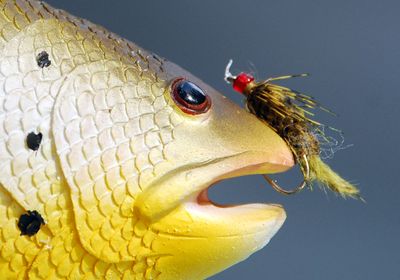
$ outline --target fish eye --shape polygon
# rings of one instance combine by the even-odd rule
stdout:
[[[172,87],[172,97],[175,102],[182,111],[186,113],[194,115],[195,114],[199,114],[207,112],[209,110],[211,103],[209,96],[197,85],[183,78],[178,78],[173,82]]]

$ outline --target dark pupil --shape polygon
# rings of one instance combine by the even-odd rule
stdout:
[[[181,98],[186,102],[193,105],[199,105],[205,102],[206,98],[205,94],[199,87],[192,83],[187,81],[184,81],[177,86],[177,92],[180,98]]]

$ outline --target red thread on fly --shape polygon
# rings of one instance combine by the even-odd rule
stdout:
[[[235,76],[230,73],[230,68],[232,64],[232,60],[230,60],[226,68],[225,75],[225,80],[232,85],[233,89],[243,94],[246,98],[246,106],[247,110],[269,125],[278,135],[284,139],[292,151],[295,159],[303,174],[304,180],[298,187],[293,190],[286,190],[282,188],[274,181],[266,175],[263,175],[271,185],[279,192],[285,194],[293,194],[303,189],[306,185],[310,185],[315,181],[337,193],[345,197],[351,197],[360,198],[358,189],[353,185],[341,177],[326,164],[322,160],[320,156],[320,139],[327,139],[324,130],[324,125],[310,118],[315,115],[309,110],[317,108],[330,112],[309,96],[270,82],[297,77],[305,77],[309,74],[292,75],[270,78],[261,82],[257,82],[253,76],[243,72]]]

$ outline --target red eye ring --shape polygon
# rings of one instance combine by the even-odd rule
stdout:
[[[201,114],[206,112],[210,109],[211,105],[211,100],[209,96],[205,94],[203,90],[195,84],[181,77],[173,81],[171,88],[171,96],[174,101],[179,108],[184,112],[188,114],[194,115]]]

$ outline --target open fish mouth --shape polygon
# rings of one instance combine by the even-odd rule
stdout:
[[[213,186],[218,187],[218,183],[228,179],[249,175],[268,174],[272,174],[284,172],[292,167],[295,164],[289,154],[278,154],[273,157],[269,157],[268,161],[263,162],[262,152],[257,154],[250,152],[240,154],[225,159],[215,164],[222,170],[227,167],[222,173],[210,180],[202,186],[202,189],[189,198],[186,203],[190,213],[198,210],[203,215],[207,215],[212,219],[225,219],[237,224],[242,229],[237,233],[243,236],[250,235],[257,239],[256,236],[260,239],[258,246],[263,246],[268,243],[272,236],[274,236],[283,224],[286,218],[286,213],[284,209],[281,205],[273,203],[251,203],[229,204],[221,204],[211,199],[209,195],[209,191]],[[229,186],[225,186],[224,190],[229,193]],[[231,170],[230,165],[234,166],[238,165]],[[236,234],[233,231],[227,235]],[[247,221],[242,220],[247,219]]]
[[[238,207],[247,205],[245,204],[221,204],[210,199],[209,194],[210,189],[226,179],[230,179],[248,175],[264,175],[284,172],[293,167],[294,162],[290,155],[280,154],[276,155],[274,158],[270,158],[267,162],[259,162],[258,156],[255,158],[255,162],[251,163],[250,159],[254,153],[250,152],[247,152],[239,154],[216,160],[216,166],[227,166],[227,169],[219,167],[224,172],[210,180],[202,186],[200,191],[199,191],[190,198],[191,201],[196,202],[201,205],[210,205],[221,208]],[[238,164],[238,167],[230,168],[230,161],[234,162],[234,164]],[[274,206],[282,207],[276,204],[271,204]]]
[[[266,245],[269,241],[271,237],[275,235],[281,227],[286,219],[286,213],[282,205],[274,203],[220,203],[210,198],[209,193],[210,189],[214,187],[218,188],[220,183],[227,179],[235,178],[256,173],[263,174],[280,173],[292,167],[290,164],[286,165],[267,163],[269,164],[260,164],[243,167],[221,175],[222,179],[218,179],[211,181],[200,191],[186,202],[191,211],[200,211],[213,217],[221,217],[225,219],[229,216],[235,216],[240,217],[237,223],[241,224],[241,219],[247,217],[250,222],[243,225],[242,231],[243,236],[249,235],[253,236],[260,234],[262,240],[261,242],[262,246]],[[224,185],[224,190],[228,192],[230,187]],[[251,221],[255,214],[257,218]],[[267,169],[272,171],[261,171]]]
[[[151,193],[147,193],[145,199],[140,199],[140,203],[150,203],[142,209],[151,210],[151,205],[157,205],[164,208],[164,212],[152,211],[147,212],[148,217],[153,218],[152,229],[159,233],[161,244],[169,244],[174,240],[177,244],[172,252],[166,249],[161,252],[174,256],[167,260],[172,264],[174,259],[178,259],[182,262],[195,259],[199,267],[206,261],[213,264],[207,268],[212,272],[205,270],[198,279],[203,279],[234,264],[243,260],[266,245],[282,226],[286,218],[286,213],[282,206],[275,204],[253,203],[237,205],[220,205],[211,200],[208,195],[208,190],[217,183],[227,179],[247,175],[284,172],[293,166],[294,162],[289,150],[279,153],[275,149],[275,153],[247,151],[200,163],[175,169],[174,173],[164,176],[161,189],[156,190],[156,186],[150,187]],[[168,207],[174,204],[173,208]]]
[[[228,204],[224,203],[220,203],[210,198],[209,193],[210,189],[216,187],[218,188],[220,186],[218,184],[228,179],[236,178],[247,175],[254,174],[254,171],[260,169],[260,164],[255,166],[249,166],[238,169],[222,175],[223,178],[218,180],[212,181],[209,184],[209,185],[199,192],[195,198],[196,202],[201,205],[210,205],[221,208],[238,207],[247,205],[242,203]],[[271,166],[274,170],[274,172],[260,172],[259,174],[265,176],[272,173],[281,173],[287,170],[278,171],[275,169],[285,168],[285,164],[279,165],[271,164]],[[275,204],[270,204],[274,206],[282,207],[281,205]],[[293,166],[288,164],[286,168],[288,169]]]
[[[208,190],[213,186],[223,180],[247,175],[280,173],[286,171],[294,165],[293,157],[291,153],[283,150],[283,152],[272,155],[267,152],[258,152],[249,151],[238,153],[207,161],[182,166],[160,177],[157,181],[153,183],[155,187],[150,186],[140,199],[138,203],[148,204],[142,210],[146,216],[153,220],[158,219],[166,215],[181,204],[186,203],[194,204],[201,207],[211,207],[215,210],[219,209],[236,208],[244,208],[250,205],[221,205],[212,201],[208,195]],[[269,207],[277,207],[280,211],[284,211],[282,207],[272,203]],[[154,204],[162,206],[155,209],[149,206]],[[258,204],[250,204],[251,207]],[[261,204],[266,206],[269,204]]]

